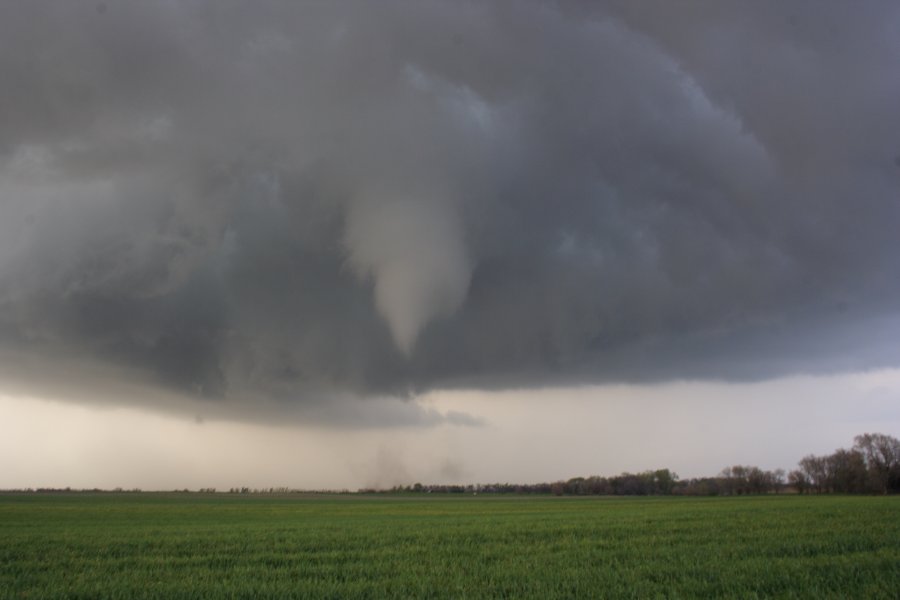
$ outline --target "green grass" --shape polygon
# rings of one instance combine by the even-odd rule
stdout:
[[[162,494],[82,495],[0,495],[0,597],[5,598],[421,598],[499,597],[570,598],[738,597],[743,598],[900,598],[900,497],[627,498],[391,497],[292,497]]]

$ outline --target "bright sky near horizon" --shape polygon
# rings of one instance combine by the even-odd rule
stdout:
[[[877,431],[896,436],[900,433],[900,369],[840,376],[791,378],[754,384],[680,382],[653,386],[613,386],[509,392],[434,392],[416,401],[441,412],[458,411],[474,416],[479,423],[351,430],[204,419],[199,415],[160,413],[138,408],[84,406],[45,399],[0,396],[0,488],[58,487],[155,490],[246,487],[257,488],[348,489],[429,483],[537,482],[669,467],[683,477],[714,475],[731,464],[753,464],[768,469],[791,469],[808,453],[823,454],[851,445],[854,434]]]

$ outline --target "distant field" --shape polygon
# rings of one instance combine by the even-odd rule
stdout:
[[[602,597],[705,597],[900,598],[900,497],[819,497],[659,498],[359,497],[282,497],[147,493],[118,495],[0,496],[0,598],[187,598],[210,597],[332,598],[525,597],[539,598]]]

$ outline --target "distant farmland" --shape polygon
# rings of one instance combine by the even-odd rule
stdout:
[[[709,498],[556,498],[546,497],[263,496],[143,494],[0,495],[0,598],[149,598],[248,597],[295,598],[624,597],[716,597],[897,598],[900,587],[900,497],[792,496]]]

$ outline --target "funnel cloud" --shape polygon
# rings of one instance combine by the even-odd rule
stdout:
[[[390,402],[439,388],[493,389],[689,379],[751,381],[796,374],[899,366],[900,299],[900,6],[895,2],[596,2],[343,1],[319,3],[209,1],[137,3],[48,0],[0,5],[0,319],[0,382],[30,392],[65,389],[73,399],[163,406],[173,397],[233,409],[246,417],[290,413],[315,422],[425,424],[468,417],[400,411]]]
[[[395,344],[406,357],[410,355],[421,328],[434,318],[450,316],[459,308],[465,298],[471,272],[458,219],[452,212],[452,205],[414,196],[406,201],[395,199],[362,203],[351,208],[348,215],[345,234],[349,260],[362,278],[372,277],[375,304],[389,326]]]

